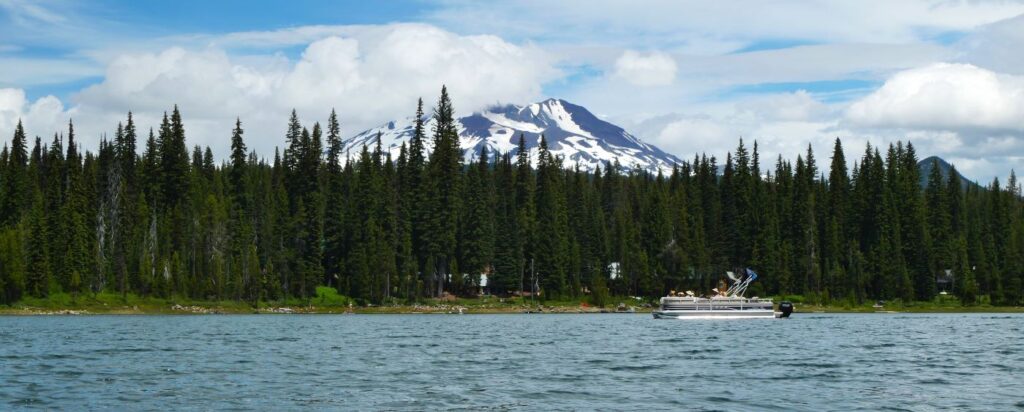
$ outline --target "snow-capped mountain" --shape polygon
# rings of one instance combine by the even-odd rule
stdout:
[[[520,135],[524,135],[526,145],[535,164],[541,135],[545,137],[550,151],[557,156],[562,156],[564,167],[572,167],[577,164],[584,170],[593,171],[597,166],[617,160],[626,169],[638,168],[669,173],[674,164],[681,163],[680,159],[638,139],[620,127],[600,119],[584,108],[559,99],[550,99],[525,106],[510,105],[497,106],[457,119],[461,147],[467,161],[477,157],[482,147],[487,147],[489,153],[509,153],[516,155]],[[372,149],[380,132],[382,146],[397,160],[402,142],[407,145],[413,134],[414,116],[401,121],[393,121],[376,128],[367,130],[344,140],[344,149],[354,156],[365,145]],[[428,115],[424,117],[426,136],[424,145],[428,154],[433,148],[432,133],[434,120]]]

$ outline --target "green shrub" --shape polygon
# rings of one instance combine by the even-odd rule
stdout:
[[[348,306],[351,301],[351,299],[345,296],[338,294],[337,290],[331,287],[323,286],[318,286],[316,289],[316,297],[313,301],[316,305],[323,306]]]

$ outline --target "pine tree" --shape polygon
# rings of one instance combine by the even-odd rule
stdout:
[[[35,196],[25,230],[26,235],[25,246],[25,290],[30,296],[43,297],[49,295],[51,279],[51,272],[47,255],[47,244],[49,240],[46,236],[43,204],[40,196]]]
[[[794,271],[799,274],[797,278],[797,290],[818,294],[822,290],[819,243],[817,239],[818,227],[817,217],[815,212],[817,203],[815,179],[817,175],[816,163],[811,146],[807,145],[806,160],[798,156],[794,176],[792,217],[790,221],[796,254]]]
[[[151,205],[156,204],[162,201],[162,192],[160,180],[160,147],[152,128],[150,128],[145,148],[140,163],[140,171],[142,190],[146,200]]]
[[[930,268],[931,273],[942,273],[946,270],[953,270],[957,257],[957,250],[955,246],[958,241],[951,232],[951,200],[937,160],[934,160],[928,177],[927,185],[925,189],[925,202],[927,213],[927,224],[929,232],[931,246],[930,255],[931,259]]]
[[[129,111],[123,133],[123,137],[121,142],[117,146],[118,157],[122,173],[126,181],[126,186],[128,189],[129,193],[134,193],[136,189],[137,159],[137,132],[132,113]]]
[[[189,159],[181,116],[176,105],[169,120],[165,114],[158,138],[158,142],[160,161],[160,173],[162,184],[162,206],[167,210],[179,207],[186,201],[185,196],[189,191]]]
[[[480,284],[480,274],[487,274],[491,268],[494,252],[494,188],[490,170],[490,162],[486,146],[481,148],[477,163],[468,171],[466,180],[464,202],[466,206],[463,210],[464,214],[461,220],[460,239],[460,267],[466,275],[470,276],[469,285],[475,286]]]
[[[302,138],[302,128],[296,112],[293,108],[290,119],[286,135],[286,144],[282,160],[282,167],[284,168],[288,192],[289,204],[292,211],[296,209],[308,176],[302,176],[299,168],[305,149],[303,146],[304,142]]]
[[[826,241],[823,245],[822,253],[825,260],[829,262],[830,282],[826,285],[833,296],[845,295],[844,290],[847,283],[836,271],[849,264],[848,257],[849,238],[853,232],[849,201],[851,187],[849,173],[841,141],[837,138],[834,145],[828,181],[827,207],[829,219],[827,222]]]
[[[306,223],[308,227],[309,234],[305,242],[305,255],[307,270],[304,280],[306,292],[306,296],[315,296],[316,285],[324,278],[323,263],[323,202],[317,179],[320,175],[320,171],[322,160],[322,130],[319,123],[315,123],[312,132],[308,137],[307,150],[304,154],[303,166],[303,174],[308,177],[304,203],[305,203],[308,215]],[[303,138],[307,138],[304,133]]]
[[[534,203],[535,177],[530,158],[530,152],[526,144],[524,135],[520,134],[516,155],[515,183],[515,191],[514,204],[516,208],[516,220],[518,239],[518,253],[522,255],[517,265],[520,281],[520,291],[531,290],[523,281],[527,267],[534,266],[527,263],[534,259],[535,222],[536,221]]]
[[[569,252],[568,237],[568,226],[564,190],[561,184],[561,159],[556,159],[548,149],[546,142],[542,135],[539,145],[537,183],[535,211],[537,225],[535,257],[535,265],[538,282],[545,297],[558,297],[568,292],[566,280],[566,258]]]
[[[65,235],[65,246],[63,252],[63,272],[56,274],[56,279],[58,285],[65,290],[77,292],[81,290],[71,289],[73,276],[86,277],[88,280],[87,284],[93,292],[97,292],[100,285],[91,268],[91,255],[89,246],[91,233],[88,218],[85,212],[89,204],[88,199],[88,185],[87,176],[75,140],[73,125],[69,121],[68,142],[66,161],[67,167],[66,177],[65,200],[60,214],[66,226]]]
[[[240,211],[244,211],[248,209],[248,199],[246,198],[247,190],[245,186],[246,182],[247,166],[247,151],[243,138],[243,132],[240,119],[236,119],[236,124],[231,136],[231,168],[230,172],[231,192],[233,199]]]
[[[325,284],[340,287],[337,281],[341,274],[343,265],[343,257],[345,253],[345,214],[349,212],[345,207],[344,191],[342,176],[341,158],[343,146],[340,134],[340,127],[336,113],[332,108],[327,127],[327,156],[324,171],[325,204],[324,213],[324,260]]]
[[[492,293],[505,294],[520,288],[520,283],[522,255],[519,236],[515,190],[515,178],[510,154],[505,153],[497,164],[495,170],[496,193],[502,194],[497,197],[495,217],[495,242],[493,270],[488,279],[488,286]]]
[[[914,297],[918,300],[926,301],[931,299],[936,295],[935,270],[930,267],[930,260],[929,253],[932,249],[931,240],[927,232],[925,203],[922,195],[920,171],[914,146],[908,142],[900,160],[900,188],[898,192],[901,201],[899,207],[900,211],[903,246],[903,251],[914,286]]]
[[[15,129],[10,151],[7,158],[3,179],[3,199],[0,199],[0,226],[12,226],[19,222],[22,214],[31,199],[29,185],[27,143],[25,133],[20,119]]]
[[[428,227],[428,219],[430,215],[430,210],[427,203],[429,190],[426,172],[426,159],[424,153],[425,128],[424,123],[423,100],[418,99],[414,122],[413,135],[410,139],[409,152],[403,180],[405,184],[402,207],[407,213],[411,228],[411,239],[413,251],[417,259],[417,270],[422,270],[423,276],[427,274],[425,263],[430,252],[427,233]],[[431,284],[432,279],[423,278],[424,283]]]
[[[427,173],[429,180],[429,194],[425,202],[431,212],[426,221],[427,247],[434,262],[436,296],[440,296],[448,280],[456,249],[456,235],[458,224],[460,181],[462,154],[459,144],[459,137],[455,124],[454,111],[446,87],[442,87],[438,103],[434,110],[434,149],[430,156]]]
[[[0,304],[12,304],[21,299],[26,287],[25,249],[22,239],[22,231],[15,228],[0,230]]]

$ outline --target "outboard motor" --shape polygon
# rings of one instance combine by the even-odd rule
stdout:
[[[783,301],[779,303],[779,310],[781,313],[781,318],[787,318],[791,315],[794,310],[794,306],[791,302],[787,301]]]

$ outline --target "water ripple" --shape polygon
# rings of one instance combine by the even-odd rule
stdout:
[[[786,321],[654,321],[647,315],[299,316],[170,316],[0,317],[0,397],[0,410],[40,409],[165,410],[169,405],[188,410],[254,410],[339,409],[372,410],[767,410],[910,410],[965,409],[1007,410],[1024,407],[1012,382],[1019,382],[1024,363],[1018,335],[1024,328],[1022,315],[960,314],[880,316],[882,315],[801,315]]]

